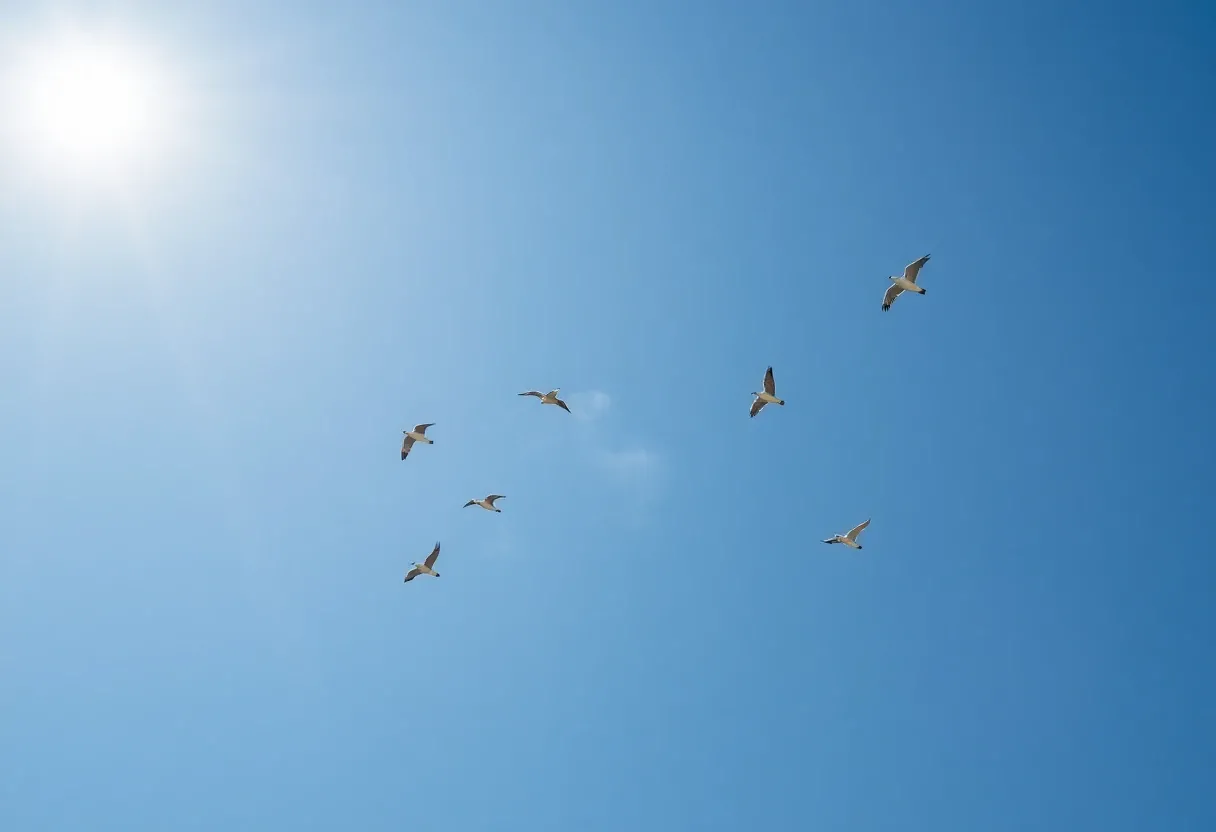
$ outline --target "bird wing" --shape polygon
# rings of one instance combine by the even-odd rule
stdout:
[[[903,277],[911,282],[915,282],[919,272],[925,263],[930,259],[930,255],[926,255],[907,265],[904,270]]]
[[[412,580],[420,574],[422,573],[416,566],[406,573],[404,578],[404,582],[408,582]]]
[[[759,413],[762,408],[767,404],[762,398],[757,397],[752,403],[750,411],[750,416],[753,417]]]
[[[505,495],[492,495],[487,496],[486,501],[493,506],[496,500],[505,498]]]
[[[537,391],[528,391],[517,394],[520,396],[534,396],[539,398],[543,398],[543,394]]]
[[[882,306],[882,310],[884,311],[888,310],[893,302],[904,290],[893,282],[889,287],[884,295]]]
[[[569,413],[571,412],[568,406],[563,400],[554,398],[554,400],[557,405],[564,410]]]
[[[556,398],[560,388],[554,388],[545,395],[550,398]]]
[[[427,557],[424,562],[427,568],[433,568],[439,554],[440,548],[440,543],[437,542],[433,550]]]
[[[401,449],[401,459],[405,460],[415,442],[415,438],[406,435]]]
[[[772,367],[768,367],[766,371],[764,378],[763,386],[766,393],[775,396],[775,385]]]
[[[421,434],[425,434],[425,430],[430,427],[434,425],[434,423],[428,423],[424,424],[420,424],[415,427],[413,432]]]
[[[475,505],[477,501],[475,500],[470,500],[462,507],[467,507]]]
[[[857,537],[870,523],[870,518],[865,521],[848,532],[846,536],[849,540],[856,542]]]
[[[834,536],[833,538],[825,539],[821,542],[823,542],[827,544],[834,544],[839,542]]]

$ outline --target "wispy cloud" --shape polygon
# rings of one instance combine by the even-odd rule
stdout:
[[[597,420],[606,414],[612,406],[612,400],[608,393],[597,390],[572,393],[566,397],[567,402],[571,409],[572,415],[582,421],[592,421]]]
[[[658,495],[663,471],[662,455],[637,437],[620,435],[614,426],[613,397],[600,389],[576,394],[585,426],[584,436],[589,448],[589,458],[592,465],[612,480],[646,502]],[[576,395],[571,395],[571,406],[573,410]]]
[[[598,465],[620,477],[631,479],[643,478],[656,472],[660,462],[658,455],[653,451],[637,447],[627,449],[615,450],[598,449],[595,454],[595,460]]]
[[[594,450],[591,460],[592,464],[619,495],[613,502],[613,513],[622,521],[637,528],[644,528],[653,519],[653,509],[663,495],[666,481],[664,460],[658,452],[651,448],[631,445],[616,449],[599,447]]]
[[[573,438],[582,461],[606,480],[631,495],[638,508],[659,496],[664,478],[664,458],[660,451],[647,443],[643,437],[622,433],[617,417],[621,413],[612,396],[604,390],[571,391],[563,396],[579,426]]]

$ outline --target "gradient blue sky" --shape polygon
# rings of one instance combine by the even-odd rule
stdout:
[[[152,48],[181,82],[185,144],[173,161],[108,189],[54,178],[0,155],[0,826],[7,830],[894,830],[1209,830],[1216,826],[1216,628],[1212,458],[1216,17],[1200,3],[692,2],[6,3],[0,55],[67,23],[118,32]],[[927,251],[926,294],[879,311],[887,276]],[[749,395],[770,363],[787,404],[748,420]],[[872,515],[860,554],[818,541]],[[424,420],[436,442],[399,461],[401,430]],[[568,395],[574,416],[514,394],[555,385]],[[439,539],[441,579],[400,582]],[[460,507],[490,491],[508,495],[500,515]]]

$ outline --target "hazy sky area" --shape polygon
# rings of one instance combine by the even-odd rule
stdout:
[[[3,831],[768,832],[1209,832],[1216,827],[1216,584],[1213,361],[1216,356],[1216,5],[1197,2],[615,2],[115,0],[111,2],[4,2],[0,14],[0,823]],[[928,252],[917,294],[879,310],[889,277]],[[786,406],[747,412],[768,365]],[[819,542],[872,517],[861,552]],[[433,441],[400,460],[401,432],[426,421]],[[439,578],[401,579],[440,540]],[[572,414],[516,395],[559,386]],[[496,492],[502,514],[461,506]]]

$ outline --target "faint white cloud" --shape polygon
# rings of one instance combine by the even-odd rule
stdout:
[[[616,449],[597,448],[593,451],[592,464],[618,493],[611,510],[618,519],[637,528],[645,527],[653,517],[652,510],[663,494],[666,480],[664,463],[661,455],[652,449],[634,445]]]
[[[632,478],[643,477],[653,472],[659,464],[658,456],[652,451],[642,448],[633,448],[616,451],[606,450],[598,450],[596,454],[596,460],[599,465],[620,476]]]
[[[607,481],[629,493],[631,511],[641,511],[661,494],[665,471],[664,459],[660,452],[646,443],[644,438],[623,434],[617,422],[620,414],[612,396],[604,391],[594,389],[569,393],[564,396],[579,427],[571,438],[575,443],[582,460]]]
[[[572,414],[583,421],[596,420],[602,416],[611,408],[612,400],[608,393],[597,390],[570,394],[567,398]]]

